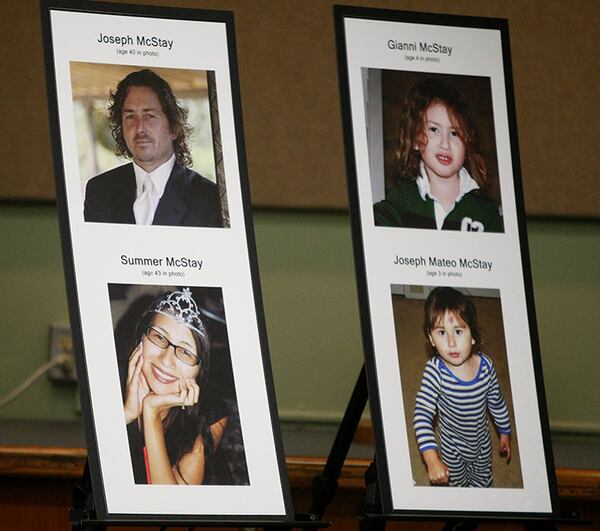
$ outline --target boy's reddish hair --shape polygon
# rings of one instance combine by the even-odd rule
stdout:
[[[487,168],[481,150],[477,131],[467,103],[460,92],[456,88],[437,78],[425,78],[414,83],[407,94],[402,114],[400,118],[396,155],[398,163],[399,177],[415,180],[419,177],[419,166],[421,159],[419,151],[414,148],[415,143],[422,144],[426,139],[424,131],[424,119],[426,110],[433,104],[440,103],[446,108],[451,121],[456,128],[465,146],[465,160],[464,165],[481,189],[484,189],[487,179]]]

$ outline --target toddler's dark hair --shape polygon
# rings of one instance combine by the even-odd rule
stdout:
[[[450,287],[437,287],[430,293],[425,302],[424,313],[423,331],[425,335],[428,351],[433,355],[434,351],[429,339],[429,335],[448,311],[458,319],[469,327],[471,335],[475,342],[472,349],[477,352],[481,350],[481,337],[478,322],[476,308],[473,302],[467,297],[459,291]]]

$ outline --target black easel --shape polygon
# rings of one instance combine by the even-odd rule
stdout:
[[[258,519],[236,520],[219,519],[219,520],[199,522],[188,518],[180,518],[170,521],[166,519],[162,521],[145,520],[141,517],[104,520],[97,518],[93,496],[91,478],[88,461],[86,460],[83,476],[80,482],[74,486],[72,493],[73,506],[68,513],[72,531],[101,531],[112,526],[124,526],[128,525],[141,526],[160,526],[161,530],[165,530],[169,527],[187,527],[191,531],[195,528],[210,527],[237,528],[243,527],[261,528],[273,531],[290,531],[294,529],[313,529],[330,527],[330,523],[320,521],[316,515],[311,513],[296,513],[292,521],[267,521]]]
[[[568,514],[561,518],[531,517],[524,518],[514,517],[499,518],[472,516],[467,517],[437,516],[387,514],[383,514],[375,457],[365,474],[365,492],[363,505],[358,508],[357,513],[360,531],[384,531],[387,520],[429,520],[446,521],[443,531],[474,531],[482,520],[513,521],[523,523],[527,531],[556,531],[557,523],[587,525],[592,523],[580,520],[576,514]],[[363,365],[322,473],[314,478],[312,486],[312,504],[309,512],[320,521],[327,506],[333,499],[338,486],[338,479],[345,459],[349,450],[368,397],[366,373]],[[309,529],[308,525],[303,529]]]

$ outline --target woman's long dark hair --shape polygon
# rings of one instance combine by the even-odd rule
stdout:
[[[163,421],[163,426],[167,451],[171,465],[179,469],[179,463],[183,456],[191,451],[199,436],[203,440],[205,456],[211,456],[214,451],[214,444],[207,417],[206,402],[203,398],[203,393],[207,387],[210,369],[210,343],[208,338],[204,339],[197,332],[190,328],[200,360],[200,370],[196,380],[200,388],[200,397],[197,404],[182,409],[178,407],[171,408]],[[137,325],[129,352],[132,352],[142,339],[156,314],[154,310],[158,302],[166,298],[166,294],[154,301],[142,316]],[[181,477],[186,481],[180,470]]]

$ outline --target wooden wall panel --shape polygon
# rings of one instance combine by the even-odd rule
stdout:
[[[299,208],[346,208],[347,200],[332,9],[335,0],[200,0],[160,1],[144,0],[148,4],[232,10],[235,14],[247,151],[253,202],[256,206]],[[597,186],[596,139],[600,136],[598,87],[600,79],[597,56],[600,45],[600,2],[585,0],[531,0],[527,2],[516,0],[457,0],[449,4],[433,0],[362,0],[349,3],[364,6],[509,18],[523,179],[527,212],[531,215],[549,215],[591,217],[600,215],[600,193]],[[0,58],[0,74],[4,82],[0,88],[4,133],[0,150],[5,161],[0,172],[0,197],[18,199],[53,199],[53,183],[38,6],[37,0],[16,3],[8,2],[2,8],[4,27],[0,40],[4,52]]]
[[[40,19],[38,2],[31,0],[20,2],[4,2],[0,8],[2,27],[0,34],[0,80],[0,114],[2,122],[0,149],[0,197],[10,199],[54,199],[54,179],[50,140]]]

